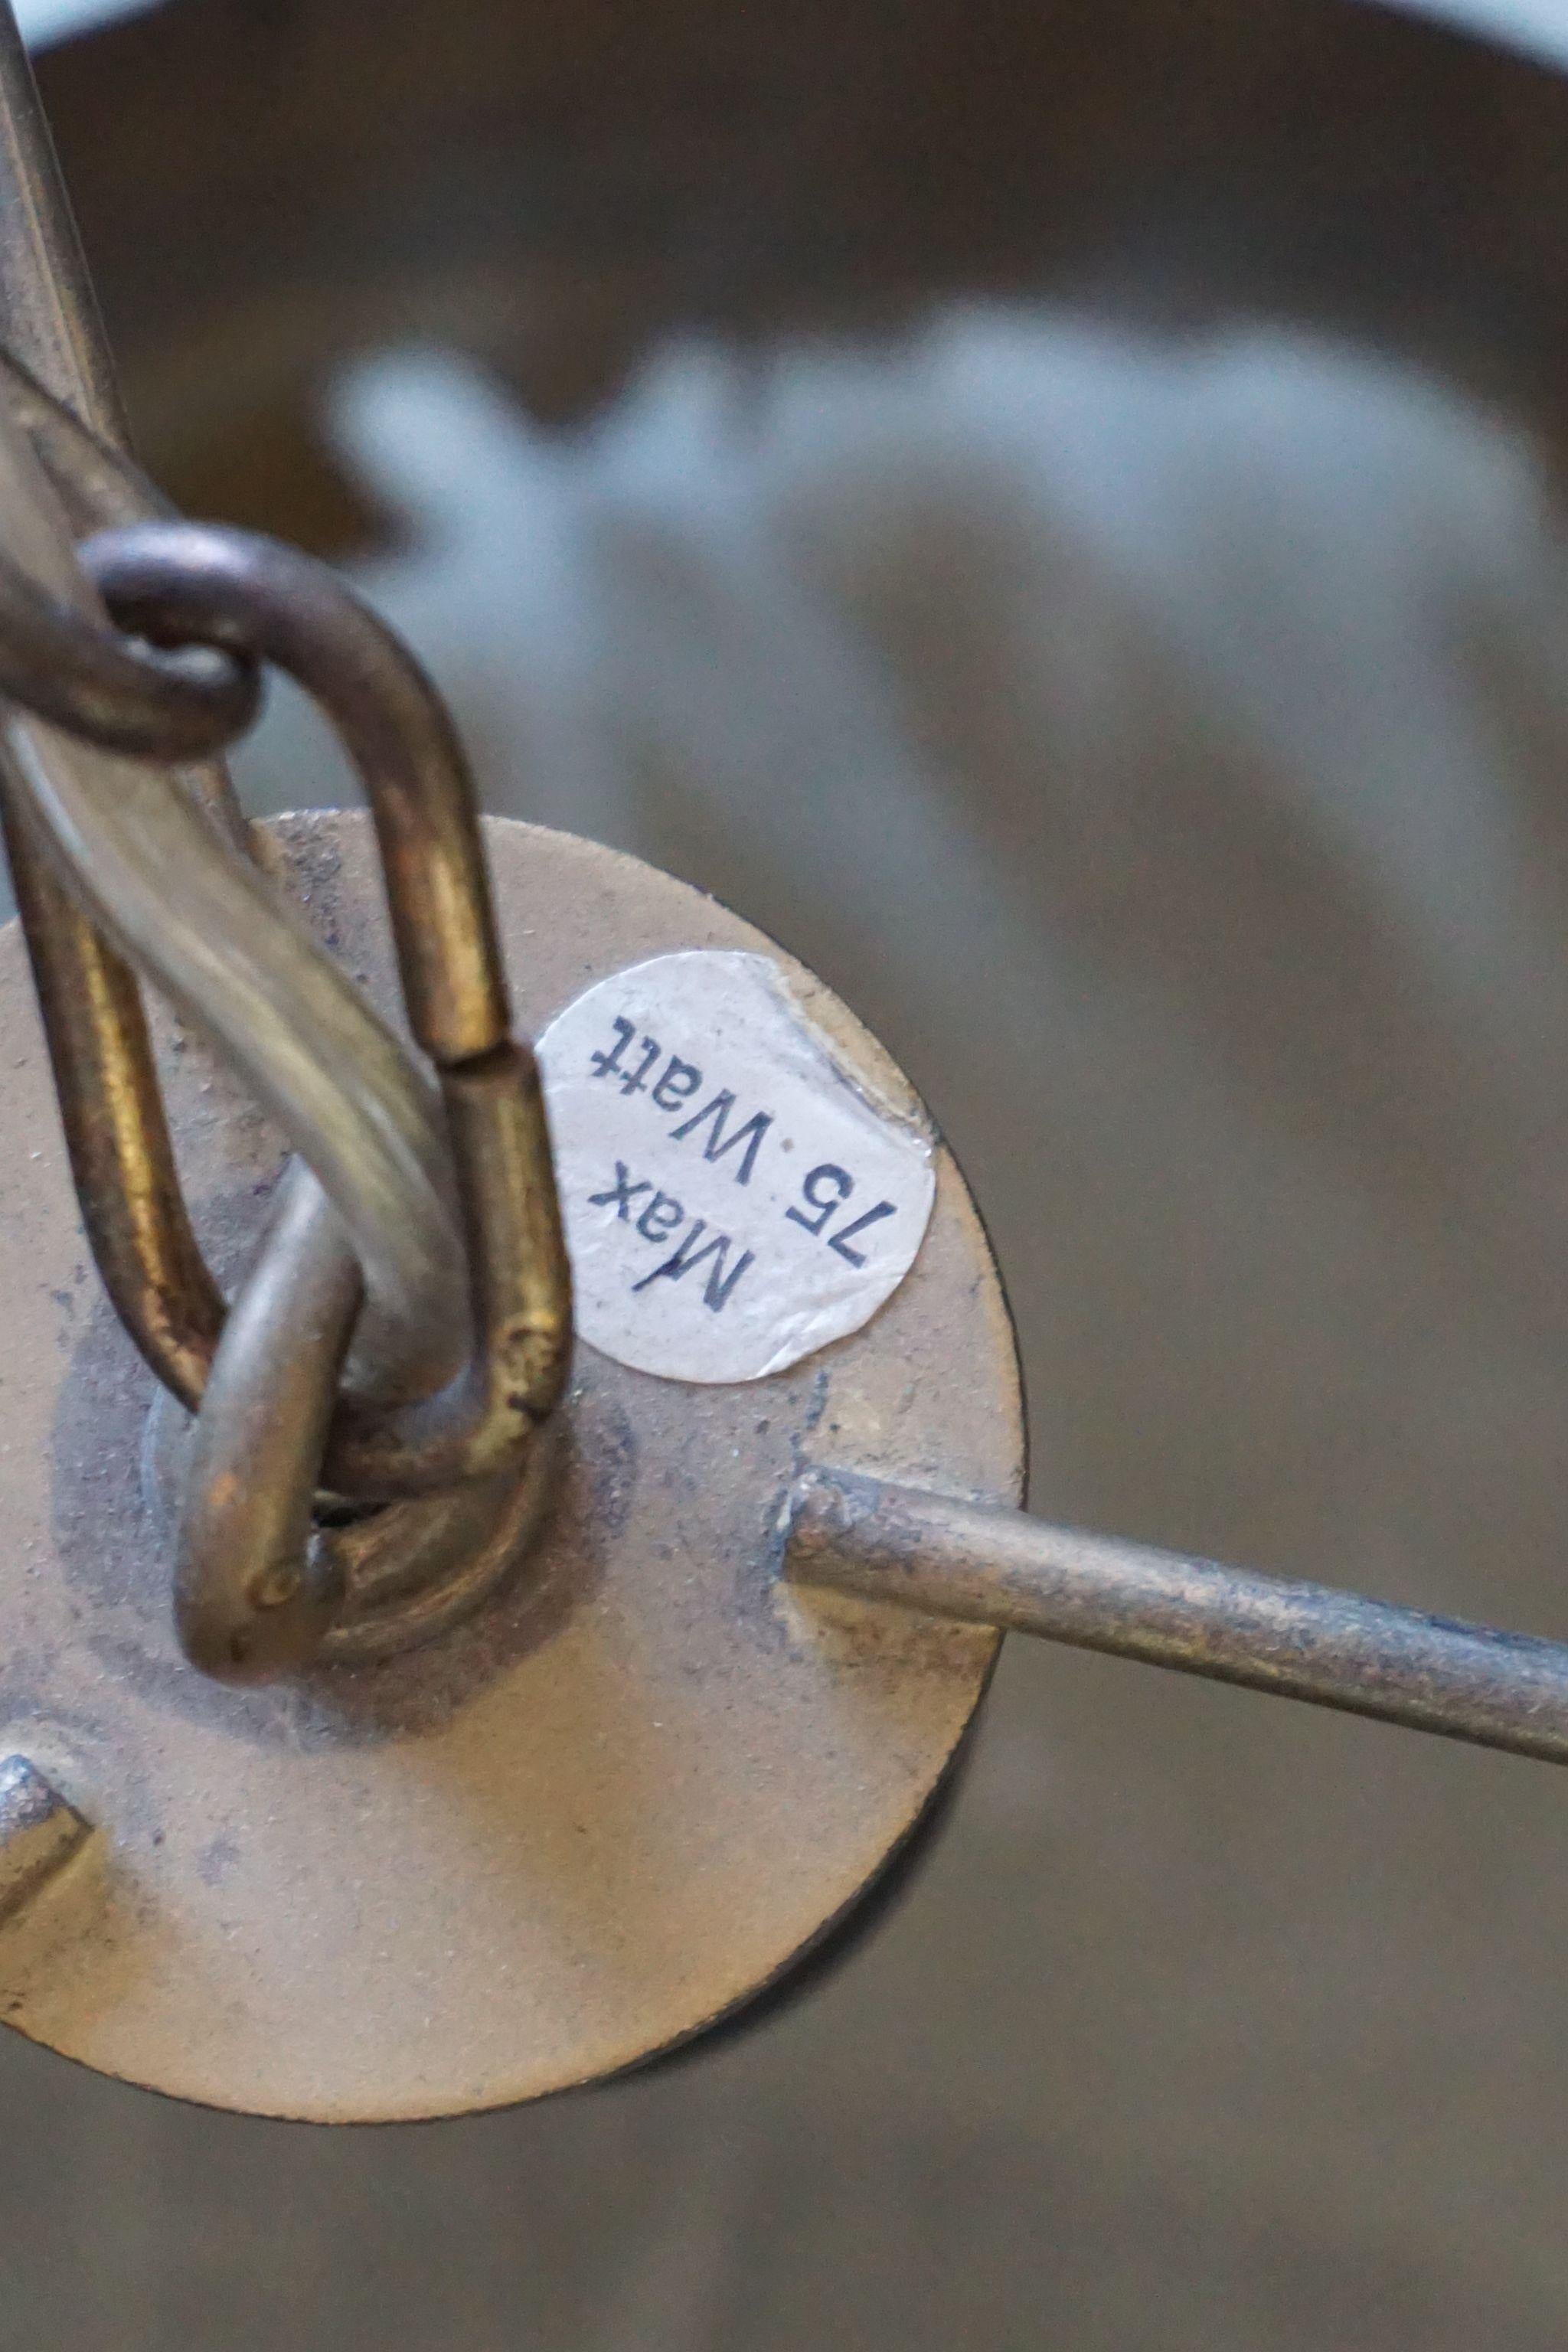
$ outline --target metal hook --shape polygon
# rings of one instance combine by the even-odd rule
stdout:
[[[79,556],[116,619],[160,641],[209,643],[281,667],[312,696],[335,729],[362,782],[376,828],[409,1027],[438,1073],[465,1239],[474,1341],[467,1369],[437,1395],[388,1409],[345,1399],[328,1453],[326,1482],[342,1495],[385,1500],[502,1470],[560,1400],[570,1343],[570,1284],[542,1093],[533,1055],[510,1038],[510,1009],[471,781],[446,707],[410,653],[325,565],[260,535],[190,523],[140,525],[88,541]]]
[[[259,713],[260,680],[255,665],[205,649],[196,662],[140,645],[96,621],[73,599],[47,595],[9,548],[0,549],[0,689],[37,716],[83,741],[124,756],[181,761],[217,753],[247,731]]]
[[[252,1675],[302,1663],[321,1643],[331,1615],[304,1567],[311,1496],[321,1482],[342,1496],[384,1499],[493,1475],[513,1465],[561,1397],[570,1360],[570,1282],[542,1095],[532,1055],[510,1038],[510,1010],[470,779],[446,709],[408,652],[323,565],[255,534],[170,523],[99,535],[79,552],[116,620],[162,642],[211,644],[283,668],[318,700],[360,773],[377,832],[409,1025],[438,1072],[466,1241],[473,1346],[465,1370],[437,1394],[388,1407],[333,1397],[359,1295],[328,1252],[300,1288],[308,1327],[283,1312],[265,1261],[237,1304],[213,1365],[193,1461],[178,1570],[179,1617],[185,1645],[209,1671]],[[279,1228],[300,1246],[307,1196],[291,1187]]]

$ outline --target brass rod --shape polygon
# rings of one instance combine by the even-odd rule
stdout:
[[[46,118],[10,0],[0,0],[0,300],[5,345],[46,387],[69,404],[92,431],[117,446],[128,446],[129,435],[111,357]]]
[[[1055,1527],[1016,1510],[979,1507],[838,1470],[816,1470],[802,1480],[793,1494],[784,1546],[784,1573],[803,1585],[823,1586],[935,1615],[1014,1630],[1552,1762],[1568,1763],[1568,1645],[1404,1608],[1337,1589],[1238,1571],[1211,1562]]]
[[[195,1402],[221,1324],[224,1305],[201,1257],[185,1212],[158,1090],[154,1061],[134,975],[75,903],[58,877],[10,748],[0,740],[0,811],[18,906],[35,972],[69,1154],[89,1237],[107,1289],[143,1354],[184,1402]],[[32,71],[9,0],[0,0],[0,341],[102,438],[120,446],[125,425],[110,355]]]

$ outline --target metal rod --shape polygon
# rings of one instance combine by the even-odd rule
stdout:
[[[72,1167],[93,1252],[110,1296],[147,1360],[188,1403],[198,1396],[223,1318],[223,1301],[205,1267],[185,1213],[158,1093],[155,1066],[134,975],[70,898],[52,868],[46,836],[9,747],[0,739],[0,813],[19,911],[32,960]],[[117,446],[123,439],[124,421],[108,348],[28,59],[9,0],[0,0],[0,341],[88,425]],[[238,821],[218,770],[214,804]]]
[[[121,1318],[159,1376],[189,1406],[199,1401],[223,1319],[223,1301],[201,1257],[184,1203],[141,999],[123,951],[152,971],[180,1009],[217,1038],[338,1200],[378,1307],[377,1347],[355,1370],[435,1387],[464,1349],[462,1244],[447,1205],[447,1154],[435,1095],[397,1039],[332,963],[281,922],[274,893],[232,849],[245,846],[245,826],[221,764],[164,775],[14,718],[0,735],[0,814],[38,992],[77,1188],[98,1266]],[[8,0],[0,0],[0,341],[106,447],[121,446],[124,426],[100,323],[31,71]],[[66,517],[19,427],[3,484],[6,538],[21,537],[31,502],[58,562],[47,583],[67,599],[99,600],[75,562]],[[226,847],[195,813],[184,782],[229,836]],[[68,871],[101,928],[63,887]]]
[[[6,345],[46,386],[70,405],[90,429],[117,446],[128,446],[129,435],[112,361],[28,56],[9,0],[0,0],[0,299]]]
[[[1026,1633],[1556,1763],[1568,1763],[1568,1645],[1421,1612],[1331,1588],[1233,1570],[1213,1563],[1053,1527],[1017,1511],[968,1506],[933,1493],[836,1470],[813,1471],[793,1490],[785,1535],[784,1570],[791,1579],[929,1613]]]
[[[286,1173],[276,1202],[272,1231],[283,1246],[267,1248],[233,1305],[211,1370],[188,1465],[175,1573],[175,1621],[184,1654],[204,1672],[225,1680],[273,1680],[311,1660],[320,1650],[342,1599],[331,1548],[310,1546],[313,1496],[361,1288],[357,1261],[342,1249],[333,1219],[320,1213],[320,1192],[309,1171],[296,1161]],[[280,1360],[290,1377],[277,1378]]]

